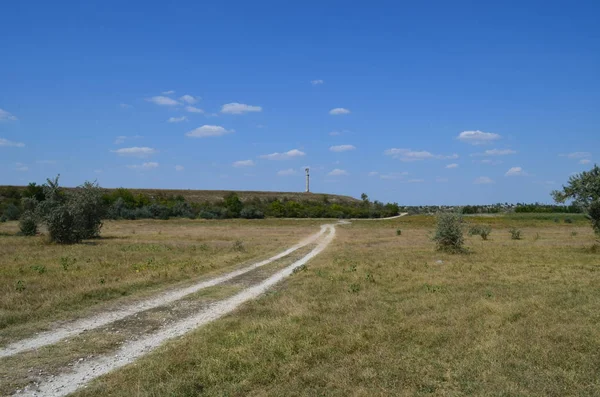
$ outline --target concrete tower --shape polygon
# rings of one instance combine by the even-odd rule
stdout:
[[[310,183],[309,179],[310,177],[309,172],[309,168],[305,168],[306,176],[306,193],[309,193],[310,191]]]

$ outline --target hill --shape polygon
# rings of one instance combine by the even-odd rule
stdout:
[[[254,191],[205,190],[177,189],[127,189],[135,195],[139,193],[145,194],[153,198],[161,196],[183,196],[185,200],[191,203],[202,203],[207,201],[213,203],[221,201],[225,195],[234,192],[238,195],[243,202],[258,199],[262,201],[270,201],[276,199],[282,200],[287,199],[297,201],[322,202],[327,198],[328,202],[342,204],[356,204],[361,200],[348,196],[318,193],[288,192]],[[20,192],[26,188],[25,186],[0,186],[0,192],[14,189]],[[116,190],[111,188],[103,188],[104,191],[109,192]],[[66,190],[74,189],[65,187]]]

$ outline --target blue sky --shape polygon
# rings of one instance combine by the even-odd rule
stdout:
[[[3,3],[0,19],[0,184],[23,184],[59,174],[64,185],[72,186],[94,178],[104,187],[126,187],[302,191],[304,187],[303,168],[310,165],[312,191],[358,196],[365,191],[373,199],[409,204],[460,204],[529,201],[550,201],[549,192],[564,183],[572,173],[589,169],[600,156],[600,7],[599,1],[439,2],[259,1],[255,2],[141,1],[10,2]]]

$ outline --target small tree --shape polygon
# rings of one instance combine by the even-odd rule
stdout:
[[[437,218],[437,225],[435,234],[433,238],[437,246],[437,250],[455,253],[464,252],[464,240],[462,224],[463,222],[462,216],[456,213],[438,213]]]
[[[38,228],[38,222],[37,218],[33,212],[27,210],[21,217],[19,222],[19,226],[21,234],[28,236],[33,236],[37,234]]]
[[[231,214],[231,216],[236,218],[239,217],[241,212],[243,208],[243,204],[239,198],[239,197],[234,191],[224,197],[225,205],[227,209]]]
[[[573,200],[573,203],[583,208],[596,234],[600,235],[600,167],[596,165],[589,171],[585,171],[570,177],[567,186],[563,186],[562,190],[554,190],[551,194],[556,202],[563,203],[568,200]]]

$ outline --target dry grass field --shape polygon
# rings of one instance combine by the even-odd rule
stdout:
[[[433,217],[413,216],[387,221],[358,221],[338,226],[335,241],[306,267],[257,300],[247,303],[230,315],[168,343],[129,366],[95,380],[75,396],[459,396],[600,396],[600,248],[584,217],[567,217],[517,215],[493,217],[467,217],[466,222],[490,224],[493,229],[488,241],[467,236],[468,253],[456,255],[437,253],[430,238],[435,227]],[[9,329],[26,329],[66,315],[71,311],[85,312],[120,297],[120,293],[100,293],[108,285],[98,283],[99,278],[124,278],[117,290],[141,295],[194,276],[218,271],[235,263],[278,250],[319,229],[313,221],[237,221],[206,222],[190,221],[115,222],[107,224],[103,239],[90,245],[57,247],[6,235],[0,236],[0,264],[11,271],[2,273],[3,318],[3,332],[9,340],[15,336]],[[113,332],[88,335],[77,347],[61,346],[38,354],[30,353],[0,363],[24,374],[43,365],[53,366],[52,352],[67,356],[60,365],[88,351],[101,352],[119,341]],[[239,285],[227,285],[205,291],[200,299],[215,299],[232,293]],[[138,273],[135,264],[144,264],[149,256],[169,270],[163,280],[161,270],[148,267]],[[63,271],[60,258],[66,255],[77,258],[73,267]],[[236,238],[243,240],[246,251],[237,253],[231,249]],[[512,226],[522,230],[522,240],[511,240],[509,230]],[[118,275],[103,276],[113,262],[120,263]],[[191,266],[212,261],[216,266],[206,269],[184,270]],[[173,314],[159,311],[151,313],[148,322]],[[17,278],[26,279],[25,291],[14,290]],[[35,263],[49,267],[42,275],[31,268]],[[0,226],[0,233],[11,234],[15,225]],[[36,285],[45,286],[37,294],[24,295]],[[104,297],[80,301],[87,293]],[[266,277],[278,264],[257,276]],[[210,249],[190,249],[205,243]],[[63,276],[84,271],[87,276]],[[12,374],[0,371],[0,377],[8,378]],[[50,281],[50,274],[64,281]],[[58,308],[45,303],[49,298]]]
[[[399,220],[379,222],[358,222],[339,227],[335,243],[300,272],[260,299],[245,306],[234,314],[168,344],[133,365],[95,381],[77,396],[195,396],[299,396],[387,396],[391,395],[444,396],[598,396],[600,392],[600,253],[593,250],[594,238],[590,228],[580,219],[573,224],[555,223],[550,219],[525,217],[491,219],[494,229],[488,242],[474,237],[467,238],[471,254],[453,255],[435,253],[429,236],[434,227],[431,217],[407,217]],[[511,225],[523,228],[523,240],[511,240],[508,229]],[[403,235],[395,235],[399,227]]]
[[[207,277],[235,268],[248,261],[265,258],[286,248],[318,229],[311,222],[229,221],[173,220],[169,221],[149,220],[132,221],[106,221],[102,233],[102,238],[81,244],[63,246],[46,242],[44,236],[29,238],[17,236],[18,222],[0,223],[0,334],[0,345],[46,328],[49,322],[77,317],[89,312],[105,310],[113,304],[150,295],[168,287],[180,286],[199,277]]]

